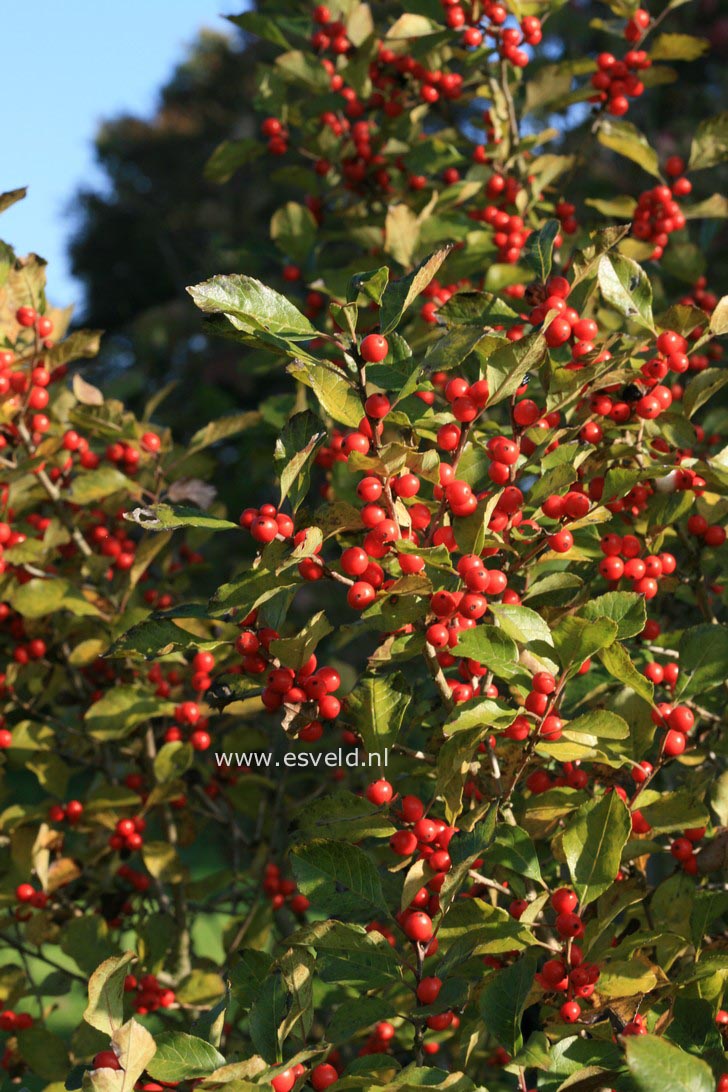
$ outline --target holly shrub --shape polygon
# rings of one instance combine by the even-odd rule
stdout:
[[[707,275],[681,287],[678,272],[698,246],[708,262],[728,203],[720,191],[720,163],[728,157],[728,115],[703,120],[688,147],[660,156],[630,119],[642,96],[669,95],[680,64],[703,56],[705,40],[667,29],[676,0],[654,13],[614,0],[594,24],[604,41],[599,56],[569,56],[569,21],[587,19],[587,7],[524,0],[311,5],[279,0],[233,20],[268,42],[258,81],[262,134],[221,144],[209,165],[210,178],[250,169],[293,191],[270,225],[281,279],[271,288],[247,273],[227,272],[189,288],[207,336],[237,340],[247,365],[278,391],[255,410],[204,423],[185,445],[151,423],[163,391],[139,419],[80,374],[99,342],[45,302],[43,261],[0,251],[2,753],[0,1031],[9,1086],[106,1092],[423,1089],[493,1092],[726,1092],[728,885],[726,521],[728,517],[728,373],[718,339],[728,331],[728,303]],[[233,443],[264,419],[270,428],[268,489],[241,513],[222,506],[210,478],[246,480],[250,468]],[[641,193],[603,194],[627,157],[649,177]],[[600,195],[576,207],[569,183],[590,175]]]

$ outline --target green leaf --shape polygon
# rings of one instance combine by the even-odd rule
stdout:
[[[728,383],[728,376],[723,368],[708,368],[695,375],[686,385],[682,402],[686,416],[690,418],[721,389]]]
[[[650,280],[637,262],[618,254],[612,253],[601,256],[598,266],[598,282],[603,298],[622,315],[635,321],[651,330],[655,329],[652,313],[652,290]]]
[[[452,839],[448,847],[452,862],[452,867],[447,874],[439,896],[442,911],[444,915],[456,898],[467,879],[475,860],[483,856],[492,844],[495,836],[498,809],[495,804],[491,804],[483,818],[476,823],[470,831],[459,831]]]
[[[368,996],[359,996],[354,1004],[350,1001],[345,1001],[334,1014],[327,1026],[327,1040],[333,1044],[347,1043],[356,1035],[366,1030],[375,1024],[392,1016],[392,1003],[381,998]]]
[[[629,196],[620,196],[609,200],[597,199],[586,199],[585,204],[590,207],[593,208],[604,216],[615,219],[631,220],[634,212],[637,206],[636,200]]]
[[[632,592],[618,592],[609,592],[589,601],[581,610],[581,615],[590,620],[596,620],[600,618],[607,618],[616,622],[618,627],[616,637],[621,640],[634,636],[642,632],[646,621],[646,607],[644,597]]]
[[[542,879],[537,851],[535,846],[527,832],[520,827],[501,822],[496,829],[495,843],[490,847],[487,857],[487,865],[490,870],[495,864],[528,879],[541,883]]]
[[[154,759],[153,763],[155,778],[158,784],[163,784],[180,778],[192,765],[194,757],[194,752],[191,744],[178,741],[163,744]]]
[[[203,1039],[180,1031],[162,1031],[156,1035],[157,1050],[153,1058],[147,1065],[147,1071],[154,1080],[179,1082],[207,1076],[226,1063],[225,1059],[214,1046]]]
[[[507,342],[486,357],[486,376],[490,391],[488,407],[495,405],[514,395],[528,373],[535,370],[542,362],[547,352],[544,334],[538,331],[527,335],[517,342]]]
[[[35,1074],[44,1081],[53,1082],[63,1082],[69,1070],[69,1058],[66,1046],[62,1038],[44,1027],[37,1025],[20,1031],[17,1036],[18,1049],[23,1059]]]
[[[692,141],[688,170],[705,169],[712,167],[728,159],[728,110],[709,119],[705,119],[699,123]]]
[[[283,72],[284,76],[295,82],[300,83],[312,91],[319,93],[329,90],[329,79],[328,75],[319,62],[317,58],[310,54],[297,50],[292,51],[278,55],[275,60],[276,68]]]
[[[599,657],[603,665],[610,674],[621,683],[627,686],[646,701],[652,704],[654,691],[652,683],[648,680],[637,670],[624,646],[615,640],[613,644],[599,651]]]
[[[125,515],[127,519],[138,524],[146,530],[157,532],[189,527],[199,528],[211,531],[228,530],[240,531],[240,525],[221,517],[209,514],[197,508],[161,503],[145,508],[139,508]]]
[[[526,645],[537,642],[553,646],[553,639],[551,631],[545,620],[535,611],[530,608],[516,605],[497,603],[491,603],[489,607],[501,630],[518,643]]]
[[[472,659],[484,665],[498,677],[508,679],[522,672],[518,662],[518,649],[514,641],[503,630],[491,625],[480,625],[474,628],[460,632],[455,655]]]
[[[710,318],[710,332],[716,336],[721,336],[728,332],[728,296],[723,296],[718,302]]]
[[[270,233],[272,238],[286,257],[297,262],[304,262],[314,245],[318,229],[316,219],[308,208],[304,205],[289,201],[275,211],[271,220]]]
[[[308,803],[296,816],[297,825],[301,832],[311,838],[324,836],[328,839],[341,840],[356,843],[367,837],[390,838],[396,829],[389,816],[366,799],[347,790],[335,790],[320,799]]]
[[[352,428],[356,428],[363,414],[363,410],[360,398],[342,372],[333,366],[296,359],[288,366],[289,373],[312,390],[325,412],[336,421]]]
[[[454,295],[438,309],[438,320],[442,320],[448,325],[464,325],[489,326],[500,323],[502,319],[518,320],[518,315],[509,305],[492,293],[472,290],[463,290]]]
[[[680,671],[675,689],[675,697],[680,698],[702,694],[718,686],[722,686],[726,677],[726,663],[728,663],[728,627],[708,624],[702,624],[684,631],[679,646],[679,657]]]
[[[275,468],[280,479],[281,501],[289,496],[292,509],[295,513],[308,492],[311,472],[316,453],[328,437],[325,427],[319,417],[309,410],[295,414],[289,419],[276,441],[274,459]]]
[[[289,944],[316,948],[318,972],[323,981],[363,986],[368,989],[386,985],[402,978],[397,955],[381,935],[375,932],[367,933],[362,926],[332,920],[316,922],[303,927],[287,938]]]
[[[138,496],[140,489],[139,484],[133,481],[114,467],[102,467],[84,472],[76,475],[66,495],[74,504],[85,506],[106,498],[116,493],[123,492],[130,496]]]
[[[654,177],[661,179],[658,154],[650,145],[647,139],[632,123],[622,120],[610,120],[605,118],[600,125],[598,132],[598,140],[602,145],[635,162]]]
[[[321,640],[334,630],[325,615],[322,611],[312,616],[300,632],[294,637],[279,638],[272,641],[270,646],[272,654],[278,658],[282,665],[298,670],[307,662]]]
[[[129,966],[135,959],[133,951],[128,951],[118,956],[113,956],[106,960],[94,971],[89,980],[88,991],[88,1003],[83,1016],[86,1023],[109,1036],[123,1024],[124,981],[129,971]]]
[[[548,280],[552,268],[554,241],[560,230],[560,223],[555,219],[547,219],[540,228],[529,235],[524,250],[524,256],[527,263],[533,270],[539,283],[544,284]]]
[[[84,720],[87,731],[97,740],[114,740],[124,738],[139,724],[152,718],[172,715],[175,703],[157,698],[142,687],[130,685],[120,685],[109,690],[87,710]]]
[[[389,283],[384,290],[380,314],[380,326],[382,334],[388,334],[395,329],[406,311],[435,276],[450,252],[451,247],[447,246],[438,250],[420,263],[413,271],[404,277]]]
[[[298,574],[290,570],[280,573],[261,567],[244,573],[241,577],[219,587],[210,601],[209,608],[213,616],[226,615],[231,609],[238,609],[243,618],[256,607],[267,601],[279,592],[292,587],[301,582]]]
[[[266,953],[252,949],[240,949],[237,953],[237,961],[229,976],[236,1004],[247,1010],[252,1005],[268,975],[272,962],[272,957]]]
[[[306,340],[316,335],[315,328],[286,297],[251,277],[239,274],[217,276],[187,289],[197,307],[205,313],[225,315],[239,331],[251,334],[263,331],[291,341]]]
[[[98,609],[83,596],[81,592],[64,579],[48,579],[35,577],[25,583],[12,586],[4,593],[7,600],[14,609],[25,618],[32,619],[43,617],[66,609],[76,616],[98,616]]]
[[[389,282],[389,269],[386,265],[375,270],[356,274],[351,277],[347,290],[347,302],[355,302],[360,294],[379,305]]]
[[[238,414],[233,414],[211,421],[194,433],[189,442],[187,454],[193,454],[213,444],[233,437],[245,431],[261,421],[261,414],[257,411],[246,411]]]
[[[27,186],[10,191],[6,191],[0,194],[0,214],[17,202],[25,198],[27,194]]]
[[[711,1069],[706,1063],[662,1039],[649,1035],[629,1037],[625,1042],[627,1064],[631,1076],[639,1092],[714,1092],[715,1082]]]
[[[250,1012],[249,1022],[251,1038],[255,1052],[271,1063],[279,1060],[281,1040],[280,1030],[290,1008],[290,997],[282,974],[276,970],[263,982]]]
[[[710,47],[710,42],[706,39],[687,34],[675,33],[662,33],[655,39],[649,51],[649,55],[653,61],[666,61],[677,60],[692,61],[702,56]]]
[[[156,1042],[148,1030],[136,1020],[132,1018],[112,1034],[112,1042],[124,1073],[124,1081],[121,1092],[127,1092],[134,1087],[156,1052]]]
[[[609,617],[598,617],[594,621],[567,615],[561,619],[553,631],[553,640],[559,660],[563,668],[577,670],[585,660],[598,651],[611,645],[617,637],[618,623]]]
[[[562,846],[572,880],[582,908],[592,902],[612,886],[620,865],[622,852],[631,834],[631,819],[628,807],[615,792],[610,792],[600,799],[590,800],[581,806],[568,821],[562,840]]]
[[[707,809],[698,794],[686,788],[671,792],[666,792],[651,800],[649,794],[643,794],[640,798],[640,809],[652,829],[653,836],[673,831],[695,828],[707,825],[709,818]]]
[[[537,957],[534,952],[527,952],[508,967],[487,976],[482,985],[479,1003],[479,1011],[488,1032],[511,1055],[517,1054],[523,1044],[521,1021],[533,983]]]
[[[385,236],[384,247],[385,253],[390,254],[398,264],[405,268],[412,266],[419,242],[420,223],[417,215],[406,203],[393,203],[388,206],[385,221]]]
[[[283,33],[281,26],[281,20],[277,17],[266,16],[256,12],[250,11],[234,16],[226,16],[228,20],[250,34],[264,39],[285,50],[290,49],[290,43]]]
[[[226,140],[219,144],[215,149],[204,167],[204,177],[209,181],[221,184],[226,183],[244,165],[262,156],[265,152],[265,145],[260,139],[252,137],[235,140]]]
[[[353,726],[362,738],[366,750],[369,755],[384,755],[396,740],[406,712],[411,702],[411,693],[403,675],[398,674],[386,676],[366,677],[360,679],[347,698],[347,709],[352,718]]]
[[[293,870],[300,890],[310,901],[314,909],[323,913],[344,916],[357,913],[387,913],[380,876],[369,855],[357,847],[340,842],[321,840],[316,840],[296,848],[291,855]]]
[[[616,740],[629,738],[629,724],[620,716],[607,710],[599,709],[594,709],[568,722],[567,728],[569,733],[579,733],[593,736],[597,739],[607,739]]]

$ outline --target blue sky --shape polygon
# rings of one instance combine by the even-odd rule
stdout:
[[[93,137],[99,120],[125,112],[148,114],[154,106],[157,91],[201,26],[226,31],[230,26],[222,15],[239,13],[246,6],[242,0],[65,0],[29,0],[3,15],[0,55],[4,89],[0,101],[0,192],[28,185],[28,198],[1,215],[0,236],[22,254],[34,249],[49,261],[48,284],[50,299],[58,305],[80,304],[80,288],[70,275],[65,251],[71,228],[68,209],[78,184],[100,180],[93,161]]]

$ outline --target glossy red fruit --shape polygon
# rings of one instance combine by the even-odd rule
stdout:
[[[439,977],[433,976],[422,978],[417,987],[416,993],[418,1001],[423,1005],[431,1005],[436,1001],[442,987],[442,981]]]
[[[685,736],[682,732],[670,729],[666,734],[663,746],[664,754],[670,757],[674,757],[678,756],[684,752],[686,747],[687,741]]]
[[[389,346],[386,338],[379,334],[370,334],[363,339],[360,346],[360,353],[363,360],[368,363],[379,363],[385,359],[389,351]]]
[[[562,530],[548,537],[548,545],[554,552],[561,553],[566,553],[570,551],[573,545],[573,535],[567,530]]]
[[[274,1092],[289,1092],[294,1087],[297,1078],[292,1068],[288,1068],[272,1079],[271,1086]]]
[[[309,1080],[313,1089],[317,1092],[322,1092],[337,1082],[338,1078],[338,1072],[333,1066],[327,1063],[323,1063],[314,1067],[311,1072]]]
[[[578,899],[576,893],[572,890],[568,888],[560,888],[551,895],[550,901],[553,908],[558,914],[569,914],[573,912],[578,904]]]
[[[580,1005],[575,1001],[566,1001],[560,1008],[559,1012],[561,1019],[568,1023],[574,1023],[579,1020],[581,1013]]]
[[[390,802],[393,796],[393,786],[384,778],[370,784],[366,790],[366,796],[369,801],[376,806],[381,806]]]
[[[411,941],[419,943],[427,943],[432,939],[433,933],[433,925],[431,917],[422,911],[415,911],[407,916],[404,922],[404,931],[406,935]]]
[[[93,1057],[92,1066],[93,1069],[104,1069],[121,1070],[121,1065],[119,1059],[113,1050],[106,1050],[98,1053]]]

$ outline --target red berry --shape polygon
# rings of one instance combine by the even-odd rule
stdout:
[[[384,778],[370,784],[366,790],[366,798],[373,804],[377,806],[381,806],[391,801],[393,796],[393,786]]]
[[[311,1072],[309,1080],[313,1089],[317,1092],[322,1092],[338,1081],[338,1072],[333,1066],[327,1063],[323,1063],[314,1067]]]
[[[360,346],[360,353],[363,360],[368,363],[379,363],[385,359],[389,351],[389,346],[386,338],[379,334],[370,334],[363,339]]]
[[[575,1001],[566,1001],[560,1008],[559,1012],[561,1019],[568,1023],[574,1023],[579,1020],[581,1013],[580,1005]]]
[[[421,943],[427,943],[432,939],[433,933],[433,924],[429,915],[421,911],[415,911],[407,916],[404,923],[404,930],[407,937],[414,942]]]
[[[105,1050],[96,1054],[92,1062],[92,1069],[98,1069],[103,1068],[115,1070],[120,1070],[121,1066],[120,1062],[114,1051],[110,1050]]]

